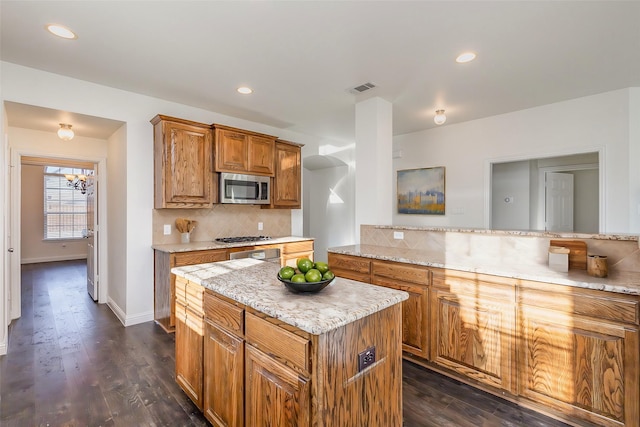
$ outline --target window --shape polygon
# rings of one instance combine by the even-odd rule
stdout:
[[[44,240],[77,239],[83,238],[87,227],[87,196],[80,191],[69,186],[65,174],[81,174],[86,175],[93,172],[93,170],[54,166],[44,166]]]

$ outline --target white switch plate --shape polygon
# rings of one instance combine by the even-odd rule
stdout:
[[[393,235],[394,239],[404,239],[404,233],[400,231],[394,231]]]
[[[258,230],[263,230],[263,222],[258,222]]]
[[[170,235],[171,233],[171,225],[169,224],[164,224],[164,235]]]

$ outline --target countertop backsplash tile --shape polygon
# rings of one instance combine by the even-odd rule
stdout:
[[[291,232],[291,213],[289,209],[261,209],[260,206],[246,205],[218,204],[209,209],[153,209],[153,244],[169,244],[180,243],[180,234],[175,227],[175,218],[186,218],[198,221],[196,228],[191,232],[190,242],[209,241],[219,237],[264,235],[269,236],[289,236]],[[170,224],[172,228],[172,235],[163,235],[163,224]],[[258,222],[263,222],[263,230],[258,230]]]

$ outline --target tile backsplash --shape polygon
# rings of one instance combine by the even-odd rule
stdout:
[[[190,235],[191,242],[210,241],[219,237],[267,235],[272,237],[291,236],[291,211],[287,209],[262,209],[258,206],[218,204],[209,209],[153,209],[153,244],[169,244],[180,243],[180,234],[175,227],[175,218],[185,218],[198,221],[197,225]],[[168,235],[163,234],[165,224],[171,224],[172,233]],[[263,230],[258,230],[258,222],[263,222]]]
[[[542,236],[531,236],[488,231],[474,232],[419,229],[389,226],[362,225],[360,241],[363,244],[441,252],[453,260],[456,256],[467,257],[472,256],[480,262],[491,263],[500,260],[505,263],[537,265],[546,265],[548,258],[548,249],[551,238]],[[640,249],[636,240],[624,240],[588,238],[570,239],[573,240],[583,240],[587,245],[587,253],[608,256],[609,268],[625,271],[640,271]],[[403,239],[394,239],[394,231],[402,231]]]

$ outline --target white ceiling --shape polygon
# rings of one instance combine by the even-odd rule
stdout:
[[[393,102],[394,135],[432,128],[435,109],[444,108],[451,124],[627,87],[640,86],[640,1],[493,1],[256,1],[0,1],[1,59],[6,61],[304,133],[351,143],[354,138],[354,103],[375,95]],[[46,23],[65,24],[80,36],[74,42],[55,38],[43,30]],[[467,49],[478,53],[476,61],[460,66],[453,59]],[[348,89],[366,82],[374,82],[378,87],[356,97]],[[245,97],[234,90],[242,84],[254,88],[254,94]],[[16,108],[7,109],[10,125],[19,119]]]

